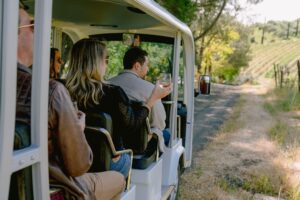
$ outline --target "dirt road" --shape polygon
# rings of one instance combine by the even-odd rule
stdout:
[[[236,101],[240,95],[239,92],[239,87],[235,86],[229,86],[218,84],[213,84],[211,88],[211,95],[200,95],[195,98],[194,119],[194,124],[193,147],[193,154],[197,153],[204,148],[206,144],[210,141],[217,132],[220,127],[228,116],[233,106],[235,105]]]

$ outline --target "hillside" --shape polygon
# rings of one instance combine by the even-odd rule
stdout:
[[[256,82],[260,77],[265,77],[266,75],[271,76],[273,75],[273,64],[277,64],[280,66],[287,66],[289,70],[291,75],[296,74],[297,67],[296,63],[300,58],[300,38],[293,38],[286,40],[284,40],[274,37],[273,41],[276,42],[270,42],[266,44],[261,45],[256,43],[251,45],[251,60],[248,67],[241,72],[241,75]]]

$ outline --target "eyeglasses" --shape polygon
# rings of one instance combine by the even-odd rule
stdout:
[[[34,27],[34,24],[27,24],[29,25],[24,25],[17,27],[20,28],[33,27]]]
[[[22,25],[18,27],[19,29],[23,28],[27,28],[28,27],[32,28],[33,31],[34,29],[34,24],[35,26],[34,21],[35,20],[31,20],[30,23],[31,24],[23,25]]]

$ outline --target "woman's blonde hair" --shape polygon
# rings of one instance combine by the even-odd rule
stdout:
[[[105,44],[95,39],[82,39],[75,43],[72,49],[70,61],[70,69],[67,75],[66,80],[66,86],[70,93],[72,100],[76,100],[79,105],[87,106],[89,104],[99,104],[101,97],[103,93],[102,88],[103,81],[102,79],[104,74],[101,74],[100,67],[104,62],[104,57],[106,53],[106,49]]]

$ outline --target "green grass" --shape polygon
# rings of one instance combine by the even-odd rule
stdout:
[[[201,167],[199,167],[196,169],[195,170],[193,173],[197,178],[199,178],[203,175],[203,171]]]
[[[230,117],[226,122],[221,128],[219,132],[224,133],[231,133],[239,129],[240,128],[242,128],[243,124],[241,122],[237,123],[239,116],[240,118],[241,112],[241,111],[246,101],[245,99],[241,98],[240,97],[236,103],[236,107],[235,105],[234,108],[232,115]]]
[[[300,198],[300,188],[293,188],[289,189],[287,193],[288,199],[289,200],[299,200]]]
[[[221,178],[217,180],[217,185],[225,191],[229,192],[236,191],[239,189],[241,189],[245,190],[254,194],[257,193],[271,195],[276,195],[278,194],[278,190],[274,187],[271,181],[267,176],[263,175],[255,175],[257,176],[252,175],[247,178],[241,179],[240,177],[236,177],[232,176],[233,177],[226,176]]]
[[[278,98],[275,105],[279,110],[286,112],[300,109],[300,93],[290,88],[281,88],[283,89],[279,89],[275,90],[275,94]]]
[[[277,113],[278,112],[287,112],[291,111],[300,110],[300,93],[296,90],[294,88],[290,88],[288,87],[279,89],[281,88],[276,89],[268,94],[268,96],[273,96],[274,98],[274,100],[265,103],[264,106],[265,110],[266,110],[271,114],[273,115]]]
[[[278,144],[282,145],[286,143],[286,140],[289,134],[289,126],[285,123],[281,121],[277,121],[277,123],[270,129],[269,134],[270,138],[275,141],[279,143]]]
[[[265,103],[264,103],[263,107],[265,107],[263,108],[271,114],[271,115],[275,115],[277,112],[277,110],[271,103],[267,102]]]
[[[275,189],[270,180],[267,176],[263,175],[258,175],[260,176],[252,176],[246,180],[245,181],[243,185],[243,189],[251,192],[254,193],[266,194],[271,195],[277,195],[278,191]]]

